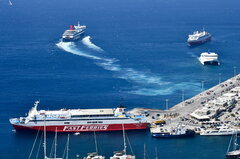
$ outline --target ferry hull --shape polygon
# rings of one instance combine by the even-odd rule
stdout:
[[[98,124],[93,124],[91,125],[64,125],[46,126],[46,131],[53,132],[55,132],[57,129],[57,132],[83,132],[102,131],[118,131],[123,130],[123,125],[121,124]],[[148,127],[148,123],[135,123],[133,124],[124,124],[124,130],[132,130],[147,129]],[[44,126],[32,126],[14,125],[13,123],[13,127],[18,131],[25,130],[37,130],[44,131]]]
[[[211,65],[218,66],[219,64],[219,62],[217,61],[206,61],[202,63],[205,65]]]
[[[230,136],[236,133],[236,132],[233,131],[233,132],[217,133],[200,133],[200,135],[205,136]],[[240,134],[239,130],[237,133],[238,134]]]
[[[240,158],[240,154],[236,154],[238,155],[226,155],[226,158],[229,159],[239,159]]]
[[[67,37],[64,38],[63,36],[62,40],[64,42],[72,42],[77,41],[83,38],[84,36],[84,32],[79,34],[74,36],[73,38]]]
[[[161,138],[183,138],[194,137],[195,133],[196,132],[188,130],[185,134],[175,134],[175,135],[167,133],[152,133],[153,138],[154,137]]]
[[[211,36],[205,39],[198,40],[194,41],[188,41],[188,45],[190,46],[199,45],[211,40]]]

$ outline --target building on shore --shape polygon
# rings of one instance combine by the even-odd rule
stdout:
[[[191,117],[198,120],[199,121],[208,121],[215,118],[220,115],[223,111],[225,111],[233,109],[237,101],[236,100],[237,96],[238,98],[238,94],[234,92],[233,92],[226,93],[216,99],[211,100],[207,102],[204,106],[204,107],[199,108],[195,110],[195,111],[190,114]]]

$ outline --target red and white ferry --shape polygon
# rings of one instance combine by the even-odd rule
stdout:
[[[144,129],[148,128],[148,124],[146,120],[144,115],[136,116],[126,113],[124,108],[121,106],[114,109],[71,109],[49,110],[37,110],[38,105],[40,101],[36,101],[33,107],[31,108],[26,117],[15,118],[11,118],[10,122],[16,130],[39,130],[44,131],[44,125],[46,125],[46,131],[59,132],[73,132],[104,131],[110,131],[123,130],[123,125],[125,130],[129,130]]]

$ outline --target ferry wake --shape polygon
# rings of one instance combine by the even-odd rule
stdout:
[[[110,131],[123,130],[123,124],[125,130],[148,129],[148,124],[146,120],[145,115],[141,115],[135,116],[126,112],[124,107],[120,106],[115,109],[71,109],[49,110],[37,110],[38,105],[40,101],[36,101],[33,107],[31,108],[26,117],[15,118],[11,118],[10,122],[16,130],[39,130],[44,131],[44,125],[46,125],[46,131],[59,132],[78,132],[101,131]]]

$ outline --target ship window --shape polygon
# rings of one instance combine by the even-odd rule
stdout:
[[[102,121],[98,121],[98,123],[104,123]]]
[[[228,132],[226,131],[219,131],[223,133]]]
[[[111,117],[115,115],[111,114],[102,114],[104,115],[99,114],[97,115],[73,115],[70,117],[74,118],[87,117]]]
[[[91,123],[89,120],[87,123]]]
[[[64,122],[64,124],[70,124],[70,122]]]
[[[71,117],[73,118],[78,117],[83,117],[80,115],[72,115]]]

